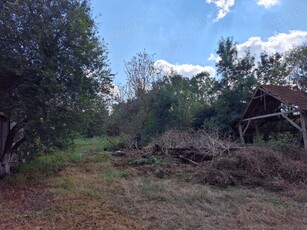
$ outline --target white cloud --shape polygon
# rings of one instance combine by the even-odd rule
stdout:
[[[278,52],[283,53],[290,50],[294,47],[298,46],[306,42],[307,42],[307,31],[292,30],[287,33],[280,33],[274,36],[270,37],[263,41],[262,38],[257,36],[251,37],[245,42],[237,45],[238,55],[241,58],[247,50],[250,50],[252,55],[257,59],[259,58],[261,53],[264,52],[271,54]],[[218,62],[221,58],[217,55],[211,53],[209,58],[207,60]]]
[[[164,60],[158,60],[155,62],[155,66],[162,69],[162,70],[164,74],[170,74],[173,72],[174,72],[183,76],[191,78],[192,77],[199,73],[206,71],[210,74],[211,77],[214,77],[216,75],[216,71],[214,67],[210,66],[204,66],[188,64],[180,64],[182,65],[171,64]]]
[[[216,55],[212,53],[211,53],[209,58],[206,60],[210,61],[214,61],[217,62],[221,60],[220,56]]]
[[[280,0],[256,0],[258,5],[261,6],[262,6],[267,9],[276,5],[280,3]]]
[[[266,52],[270,54],[277,52],[283,53],[291,49],[296,46],[298,46],[307,41],[307,31],[306,31],[292,30],[294,31],[289,31],[289,33],[280,33],[274,36],[269,37],[266,41],[262,40],[262,38],[260,37],[252,37],[250,38],[245,42],[241,44],[237,45],[238,52],[239,56],[244,54],[243,53],[248,49],[250,49],[252,55],[259,56],[260,53],[265,51]]]
[[[231,7],[235,4],[235,0],[206,0],[207,3],[212,3],[216,5],[218,9],[218,14],[215,20],[215,22],[217,22],[221,19],[225,17],[229,12]]]

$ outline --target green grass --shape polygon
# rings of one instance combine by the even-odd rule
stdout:
[[[106,137],[95,137],[90,139],[86,138],[82,138],[76,139],[73,146],[66,150],[60,150],[42,154],[38,154],[30,161],[26,163],[20,164],[17,169],[17,173],[6,177],[1,184],[17,184],[29,182],[34,183],[39,182],[45,178],[53,175],[70,165],[76,164],[80,165],[85,162],[106,162],[109,158],[109,154],[104,150],[111,148],[112,144],[108,141]],[[111,143],[116,143],[120,140],[114,139]]]
[[[114,179],[123,178],[127,176],[127,173],[123,171],[116,169],[110,166],[108,167],[107,168],[103,170],[102,175],[104,179],[110,180]]]

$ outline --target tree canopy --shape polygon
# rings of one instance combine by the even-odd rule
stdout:
[[[26,139],[27,147],[32,149],[54,147],[62,147],[72,140],[72,135],[82,129],[87,119],[83,114],[92,109],[92,106],[102,94],[108,93],[112,76],[108,62],[108,51],[103,41],[99,37],[91,13],[89,2],[85,0],[54,0],[34,1],[30,0],[16,1],[0,0],[0,70],[4,73],[2,80],[8,76],[14,80],[10,88],[0,92],[0,105],[1,111],[9,115],[18,132],[11,137],[16,143],[16,138]],[[7,146],[7,153],[14,146]]]
[[[219,40],[216,53],[220,57],[216,64],[217,76],[213,77],[207,72],[200,73],[190,78],[180,75],[173,71],[158,78],[153,77],[154,65],[153,56],[145,52],[137,53],[130,61],[125,62],[128,84],[132,93],[128,100],[115,105],[111,119],[114,126],[121,124],[117,128],[118,133],[128,133],[132,135],[136,130],[140,130],[148,136],[153,136],[172,128],[179,129],[199,129],[204,128],[217,129],[223,132],[231,133],[235,138],[237,134],[237,124],[245,109],[255,88],[261,84],[290,85],[295,83],[302,89],[306,88],[306,54],[306,46],[298,47],[287,53],[261,53],[258,58],[248,50],[239,53],[237,45],[230,36]]]

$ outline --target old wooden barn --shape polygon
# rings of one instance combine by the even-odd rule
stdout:
[[[240,134],[241,142],[245,142],[244,139],[245,135],[253,133],[259,136],[259,129],[264,125],[270,122],[273,122],[277,120],[282,119],[290,123],[294,127],[302,133],[304,142],[305,149],[307,150],[307,93],[300,90],[294,87],[283,86],[267,85],[263,85],[258,87],[257,87],[238,125]]]

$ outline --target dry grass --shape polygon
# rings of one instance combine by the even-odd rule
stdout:
[[[269,193],[262,190],[253,191],[246,189],[242,189],[220,190],[197,184],[185,183],[181,181],[169,180],[156,180],[152,178],[146,178],[141,177],[130,180],[121,180],[120,184],[124,191],[120,194],[108,193],[109,200],[113,203],[115,210],[124,214],[128,214],[132,217],[137,217],[139,222],[147,223],[147,229],[305,229],[307,225],[307,207],[303,204],[286,197],[281,197],[275,194]]]
[[[0,211],[6,214],[1,216],[0,223],[0,229],[99,229],[144,229],[143,225],[138,223],[133,219],[117,212],[112,211],[105,195],[106,191],[106,187],[114,182],[114,188],[116,183],[114,180],[125,175],[111,167],[108,162],[89,162],[82,165],[77,165],[68,167],[56,176],[52,177],[45,181],[40,185],[26,185],[1,188]]]
[[[307,229],[307,195],[306,188],[300,187],[290,188],[281,192],[270,192],[260,187],[251,189],[238,186],[222,189],[186,180],[196,173],[201,173],[206,168],[179,163],[178,161],[133,167],[129,165],[127,157],[110,158],[105,155],[91,152],[91,154],[83,158],[81,163],[71,164],[44,180],[33,184],[26,181],[5,186],[0,186],[0,208],[1,212],[0,223],[0,229],[133,229],[188,229],[291,229],[300,230]],[[165,172],[165,179],[159,179],[155,176],[158,170]],[[259,167],[252,162],[254,168]]]

